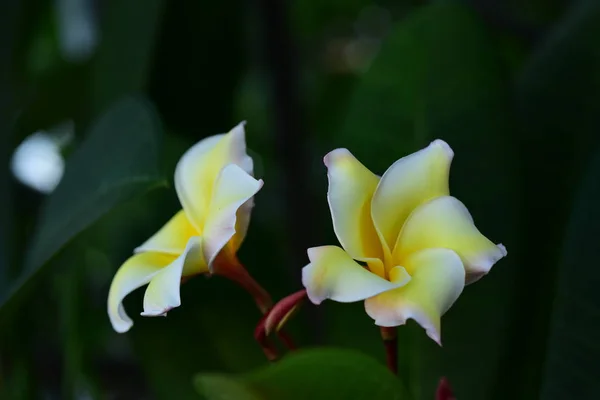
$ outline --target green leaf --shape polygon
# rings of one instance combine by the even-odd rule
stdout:
[[[31,279],[42,271],[45,264],[72,239],[117,206],[154,187],[163,184],[158,168],[159,144],[161,137],[161,128],[150,105],[143,100],[128,98],[117,103],[112,107],[93,124],[85,140],[67,161],[64,177],[43,207],[36,233],[31,243],[26,259],[24,271],[0,304],[3,311],[8,300],[14,298]]]
[[[570,215],[579,179],[598,143],[600,88],[600,49],[597,44],[600,33],[600,3],[593,0],[584,0],[573,3],[561,20],[549,32],[532,54],[517,82],[516,100],[521,120],[523,136],[520,145],[523,213],[521,219],[528,249],[521,260],[521,265],[527,265],[519,275],[519,304],[527,304],[527,311],[514,314],[516,318],[511,346],[515,354],[505,366],[502,382],[513,382],[524,398],[538,397],[542,378],[547,336],[552,313],[552,301],[557,285],[556,278],[566,226]],[[511,396],[516,388],[503,386],[504,393],[498,395]]]
[[[265,399],[265,397],[256,392],[251,386],[227,376],[212,374],[197,375],[195,382],[198,392],[204,397],[209,400],[231,400],[235,399],[240,400],[258,400]]]
[[[228,399],[258,400],[281,399],[332,399],[336,398],[377,399],[407,399],[400,381],[388,370],[374,359],[355,351],[327,348],[317,348],[298,351],[288,355],[279,361],[250,373],[236,376],[229,376],[213,374],[200,374],[195,379],[196,388],[207,400]]]
[[[600,313],[600,270],[597,265],[600,258],[600,150],[599,149],[579,192],[568,226],[562,261],[558,276],[558,285],[547,349],[547,358],[541,399],[548,400],[572,398],[580,400],[599,398],[598,376],[600,376],[600,347],[596,339],[600,336],[600,327],[598,320]]]
[[[94,59],[91,81],[93,93],[92,98],[94,111],[102,110],[114,101],[124,95],[138,92],[146,87],[151,66],[156,37],[159,29],[164,7],[164,0],[122,0],[107,2],[102,20],[101,31],[102,37]]]

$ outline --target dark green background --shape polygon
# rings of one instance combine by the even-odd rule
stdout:
[[[196,278],[182,286],[182,305],[165,319],[140,319],[142,291],[135,292],[125,303],[136,325],[125,336],[113,333],[106,314],[107,291],[114,272],[136,246],[157,230],[179,207],[171,180],[176,162],[185,149],[203,137],[227,131],[241,120],[247,120],[247,142],[265,186],[257,196],[250,230],[239,256],[252,274],[277,299],[301,288],[299,277],[307,246],[336,244],[325,199],[327,184],[322,155],[337,147],[347,147],[372,170],[381,175],[393,161],[441,137],[455,149],[450,191],[468,206],[480,230],[496,242],[505,243],[509,254],[488,276],[468,289],[442,320],[443,349],[436,346],[414,322],[399,330],[400,375],[414,399],[432,399],[439,377],[447,376],[459,399],[594,399],[599,397],[600,351],[600,2],[594,0],[500,0],[426,1],[310,0],[296,1],[104,0],[92,1],[4,0],[0,8],[0,399],[56,398],[141,399],[197,398],[195,387],[212,400],[214,393],[238,399],[245,385],[258,385],[266,398],[288,397],[301,380],[323,386],[322,398],[336,398],[335,384],[353,383],[356,398],[374,384],[382,398],[393,398],[396,382],[376,368],[351,367],[385,362],[379,332],[359,304],[306,305],[288,327],[300,347],[334,346],[364,353],[316,353],[263,372],[266,362],[251,333],[260,316],[246,293],[222,277]],[[49,129],[67,119],[75,122],[75,141],[64,151],[68,168],[59,188],[48,197],[19,184],[8,169],[15,146],[36,130]],[[88,4],[99,40],[89,58],[72,62],[61,49],[61,20],[71,17],[69,5]],[[219,374],[193,378],[198,373],[249,373],[233,384]],[[347,356],[348,371],[335,365]],[[399,387],[397,398],[408,398]]]

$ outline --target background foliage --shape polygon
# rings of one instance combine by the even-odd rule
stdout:
[[[194,399],[204,397],[251,399],[336,397],[331,388],[345,386],[354,397],[432,399],[439,377],[447,376],[459,399],[590,399],[598,397],[600,314],[600,246],[600,2],[594,0],[464,1],[370,0],[239,1],[91,0],[4,0],[0,5],[0,380],[0,398]],[[415,323],[399,329],[400,384],[383,368],[384,354],[378,331],[359,304],[306,306],[288,327],[301,348],[336,347],[302,351],[269,367],[251,335],[260,316],[245,292],[223,278],[194,279],[182,286],[182,306],[160,319],[134,318],[141,306],[141,293],[133,293],[125,303],[136,324],[125,336],[112,332],[106,313],[106,296],[112,275],[134,248],[163,224],[179,207],[171,180],[176,161],[186,148],[205,136],[225,132],[241,120],[247,120],[247,139],[260,176],[267,182],[257,197],[250,232],[239,256],[251,272],[277,299],[298,289],[307,246],[335,243],[325,198],[327,182],[321,156],[335,147],[347,147],[372,170],[380,174],[396,159],[440,137],[456,150],[450,188],[469,208],[482,232],[507,246],[510,255],[476,285],[470,286],[443,319],[443,348],[438,348]],[[51,195],[25,185],[12,171],[15,149],[35,132],[44,132],[56,141],[67,168]]]

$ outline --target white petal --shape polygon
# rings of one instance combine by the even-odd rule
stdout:
[[[327,167],[329,186],[327,196],[332,217],[334,230],[340,243],[352,258],[363,261],[369,258],[383,259],[382,245],[375,230],[371,216],[371,200],[379,182],[379,178],[358,161],[347,149],[340,148],[332,151],[324,157],[324,162]]]
[[[187,217],[184,210],[181,210],[173,216],[160,230],[139,247],[134,250],[136,252],[152,251],[176,255],[180,255],[185,249],[190,237],[199,235],[199,233],[193,226]]]
[[[253,196],[259,191],[263,184],[263,180],[257,180],[235,164],[230,164],[222,170],[216,182],[203,235],[204,243],[204,254],[210,266],[219,252],[236,234],[236,223],[239,213],[249,213],[251,209],[248,205]],[[244,214],[242,217],[244,221],[249,221],[249,215]],[[241,243],[239,236],[235,243]],[[241,233],[245,234],[245,230]]]
[[[181,304],[180,297],[180,290],[181,278],[184,276],[189,276],[204,272],[207,272],[202,254],[201,241],[199,237],[191,237],[184,252],[169,265],[156,273],[152,278],[146,290],[144,298],[144,310],[140,315],[147,316],[160,316],[164,315],[173,308],[177,307]]]
[[[504,246],[495,244],[481,234],[474,224],[473,220],[466,207],[454,197],[444,196],[430,201],[415,209],[406,222],[398,239],[394,253],[394,260],[399,263],[405,257],[417,251],[429,248],[446,248],[454,250],[462,259],[467,273],[467,282],[471,283],[488,273],[494,264],[507,254]]]
[[[392,327],[405,324],[408,319],[413,319],[426,330],[428,336],[441,345],[441,330],[440,323],[441,317],[454,303],[461,293],[464,287],[465,273],[464,268],[459,256],[451,250],[445,249],[427,249],[412,255],[405,260],[405,266],[412,278],[409,283],[402,287],[385,292],[366,300],[365,305],[366,311],[375,321],[377,325],[385,327]]]
[[[207,217],[215,183],[222,169],[229,164],[234,164],[238,165],[251,175],[252,161],[246,153],[246,148],[244,128],[244,123],[240,123],[228,133],[209,137],[192,146],[181,158],[177,165],[175,173],[175,187],[181,203],[188,217],[197,230],[202,232]]]
[[[449,194],[448,182],[450,165],[454,154],[448,144],[441,140],[435,140],[426,148],[398,160],[383,175],[373,197],[371,208],[372,216],[376,228],[383,241],[391,251],[397,239],[399,233],[407,217],[419,205],[431,199]]]
[[[328,299],[345,303],[359,301],[386,291],[406,284],[407,279],[393,283],[382,278],[366,269],[355,261],[342,249],[336,246],[323,246],[307,249],[310,263],[302,269],[302,282],[307,291],[308,298],[315,304],[320,304],[323,300]]]
[[[131,319],[126,313],[122,303],[125,297],[136,289],[148,283],[157,273],[175,260],[175,256],[151,252],[146,252],[134,255],[127,260],[119,269],[115,275],[110,287],[107,304],[109,317],[114,330],[120,333],[128,331],[133,324]]]

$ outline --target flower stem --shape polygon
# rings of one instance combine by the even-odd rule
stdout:
[[[233,272],[226,275],[227,277],[240,285],[244,289],[251,294],[255,301],[257,306],[262,314],[267,313],[271,308],[273,304],[271,297],[265,289],[253,279],[249,273],[243,268],[236,268]]]
[[[294,343],[289,334],[282,329],[277,334],[280,340],[284,343],[287,348],[291,351],[297,350],[297,346]]]
[[[265,314],[261,319],[255,330],[254,335],[255,339],[261,347],[265,355],[269,361],[276,361],[279,357],[277,349],[266,333],[264,326],[264,322],[268,315],[269,314]]]
[[[248,272],[238,259],[235,257],[229,257],[217,258],[213,267],[215,273],[223,276],[235,282],[249,293],[253,297],[258,308],[263,315],[259,327],[255,332],[255,338],[261,346],[267,358],[271,361],[276,360],[279,356],[275,347],[270,341],[264,328],[264,322],[273,307],[273,302],[269,294]],[[295,350],[296,347],[291,338],[285,331],[280,330],[276,333],[284,345],[290,350]]]
[[[393,374],[397,375],[398,371],[398,362],[397,357],[398,353],[397,342],[397,327],[380,327],[380,331],[383,342],[385,347],[386,353],[386,359],[388,368]]]
[[[454,395],[447,378],[446,377],[442,377],[437,388],[435,398],[437,400],[456,400],[456,397]]]
[[[254,299],[258,308],[261,312],[263,314],[267,313],[272,307],[273,303],[271,297],[267,291],[259,284],[252,277],[244,267],[235,256],[223,258],[218,257],[215,261],[213,268],[214,268],[214,273],[221,275],[235,282],[250,294]]]

